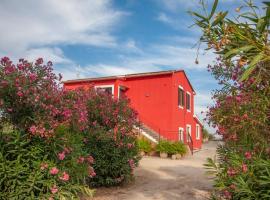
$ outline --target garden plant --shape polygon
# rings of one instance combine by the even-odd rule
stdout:
[[[54,75],[51,61],[45,64],[41,58],[32,63],[22,59],[15,65],[9,58],[5,57],[0,60],[0,192],[0,199],[79,199],[81,195],[86,196],[93,196],[93,190],[88,187],[95,181],[99,185],[111,185],[122,182],[132,177],[132,172],[138,161],[137,157],[138,151],[135,142],[135,134],[130,130],[136,123],[136,113],[129,106],[127,100],[114,100],[110,97],[90,91],[80,89],[73,91],[65,91],[61,85],[61,76]],[[106,154],[103,144],[107,143],[110,148],[110,154]],[[106,110],[103,106],[111,106]],[[112,157],[116,162],[111,163]]]
[[[224,144],[219,146],[217,150],[218,155],[217,159],[208,159],[206,166],[208,170],[214,177],[214,190],[211,199],[270,199],[270,136],[269,132],[270,128],[270,89],[269,85],[270,75],[270,49],[269,36],[270,14],[270,2],[255,3],[250,0],[242,1],[242,6],[235,8],[234,14],[227,11],[217,11],[219,3],[215,0],[211,10],[209,12],[205,1],[201,1],[202,12],[191,12],[196,24],[203,32],[200,42],[208,44],[207,50],[216,53],[217,57],[214,64],[208,66],[208,69],[217,80],[221,87],[212,94],[216,104],[208,109],[207,118],[212,126],[217,129],[217,133],[223,137]]]

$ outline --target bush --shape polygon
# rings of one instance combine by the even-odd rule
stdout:
[[[93,166],[96,173],[95,177],[89,179],[89,184],[92,186],[109,186],[118,185],[132,179],[134,169],[137,165],[139,160],[138,153],[138,148],[136,144],[137,135],[133,128],[138,123],[137,120],[136,113],[129,106],[129,102],[125,99],[115,100],[110,95],[103,93],[90,92],[92,96],[87,102],[88,108],[89,133],[85,133],[85,142],[86,140],[85,151],[87,152],[95,157],[95,162]]]
[[[167,153],[172,155],[173,154],[178,154],[185,155],[187,152],[187,148],[185,144],[180,142],[173,142],[169,141],[161,140],[158,145],[157,144],[156,150],[161,153]]]
[[[92,162],[79,162],[83,158],[93,158],[86,152],[82,151],[84,145],[83,140],[82,129],[78,129],[74,128],[73,124],[85,124],[85,119],[83,101],[78,98],[77,93],[73,96],[63,90],[59,84],[61,77],[55,75],[52,71],[52,63],[43,64],[43,60],[39,59],[34,63],[21,59],[17,65],[13,64],[7,57],[1,59],[0,66],[0,138],[0,180],[1,198],[14,199],[57,199],[62,198],[73,199],[78,198],[78,194],[81,193],[92,195],[92,192],[86,185],[85,179],[93,173]]]
[[[156,147],[157,152],[162,153],[168,153],[168,154],[172,153],[173,149],[171,143],[171,142],[165,140],[161,140],[161,142],[160,140]]]
[[[101,128],[94,131],[86,138],[88,139],[87,146],[88,146],[87,151],[96,158],[93,166],[96,174],[93,178],[89,179],[89,184],[94,187],[105,186],[112,186],[121,184],[127,182],[131,180],[133,176],[133,170],[138,163],[139,159],[138,154],[138,150],[135,144],[135,140],[131,143],[118,143],[114,138],[112,134]]]
[[[208,163],[205,165],[211,175],[215,175],[217,176],[214,182],[214,187],[219,189],[215,196],[221,199],[224,197],[228,199],[269,199],[270,195],[270,159],[264,157],[262,153],[256,154],[247,150],[246,151],[244,146],[241,151],[232,151],[232,149],[225,145],[226,146],[219,146],[217,152],[220,158],[219,160],[215,160],[208,158]]]
[[[207,114],[207,119],[212,126],[217,129],[217,133],[224,139],[224,145],[219,147],[217,152],[218,156],[218,160],[208,159],[207,168],[215,177],[215,185],[212,199],[270,199],[270,168],[269,164],[270,156],[270,120],[269,116],[270,100],[270,63],[269,44],[270,6],[269,2],[263,2],[256,5],[251,1],[244,1],[243,5],[236,9],[239,14],[233,18],[229,15],[227,11],[216,12],[218,0],[215,0],[211,12],[206,12],[206,4],[202,0],[203,15],[192,12],[198,26],[202,29],[203,34],[201,41],[206,42],[209,48],[217,53],[218,57],[213,65],[209,65],[208,69],[217,80],[222,87],[215,91],[213,97],[215,101],[215,105],[210,108]],[[235,21],[235,18],[240,19]]]
[[[138,139],[137,142],[138,147],[140,151],[142,151],[146,153],[148,153],[152,151],[152,147],[151,142],[147,141],[149,140],[143,139]]]
[[[41,140],[30,140],[27,136],[15,131],[11,131],[7,133],[1,132],[0,135],[0,189],[1,190],[0,199],[58,199],[62,198],[71,199],[78,199],[79,194],[87,194],[90,196],[94,193],[87,186],[82,184],[79,178],[87,175],[83,173],[85,166],[77,166],[76,169],[66,164],[60,164],[56,159],[52,159],[53,152],[50,150],[53,148],[45,148],[51,145],[46,144]],[[75,176],[71,169],[74,171],[80,172]],[[66,158],[68,161],[70,164],[70,160]],[[55,172],[55,175],[51,174]]]
[[[188,150],[187,149],[186,145],[184,143],[180,142],[173,142],[172,145],[173,149],[172,147],[173,151],[170,153],[174,154],[178,154],[182,155],[182,156],[186,154]]]

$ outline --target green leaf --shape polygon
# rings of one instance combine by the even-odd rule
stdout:
[[[210,20],[214,14],[216,10],[218,4],[218,0],[215,0],[215,1],[212,8],[211,12],[208,18]]]
[[[264,18],[260,18],[258,21],[257,26],[256,26],[260,33],[262,33],[264,30],[267,24]]]
[[[248,46],[244,46],[236,49],[233,49],[227,52],[224,56],[226,58],[230,57],[230,56],[238,53],[242,51],[245,51],[243,52],[251,50],[251,49],[255,47],[252,45],[246,45]]]
[[[191,15],[195,15],[195,16],[200,18],[204,20],[202,21],[206,21],[209,20],[205,17],[195,12],[190,12]]]
[[[259,54],[253,58],[253,59],[246,70],[245,71],[240,80],[241,81],[242,81],[246,80],[253,71],[255,68],[257,63],[258,64],[261,60],[262,58],[263,60],[264,54],[260,53],[262,54]]]
[[[228,13],[228,11],[227,11],[223,13],[222,13],[213,21],[212,26],[214,26],[221,22],[226,16]]]

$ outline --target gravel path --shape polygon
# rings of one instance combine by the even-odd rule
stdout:
[[[181,160],[161,159],[157,157],[145,157],[141,160],[140,165],[135,171],[135,182],[125,187],[103,188],[97,190],[94,200],[200,200],[207,199],[211,185],[211,181],[205,174],[205,170],[203,169],[203,165],[207,157],[213,157],[215,154],[216,142],[210,142],[205,144],[202,150],[196,153],[192,156],[189,156]]]

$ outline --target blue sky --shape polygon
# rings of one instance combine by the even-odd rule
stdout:
[[[8,56],[14,59],[24,57],[32,60],[41,57],[54,62],[55,70],[63,74],[65,80],[69,79],[132,73],[173,69],[184,69],[187,74],[197,93],[195,105],[196,113],[202,118],[200,114],[211,102],[211,91],[218,86],[206,69],[207,64],[213,61],[214,55],[210,53],[205,54],[202,49],[199,59],[199,64],[195,65],[196,48],[192,48],[196,43],[200,35],[199,28],[188,28],[192,23],[192,19],[186,11],[198,8],[198,0],[87,0],[67,0],[63,1],[49,0],[27,0],[23,1],[15,0],[1,0],[0,5],[0,23],[2,28],[0,34],[0,56]],[[225,8],[234,11],[239,5],[240,1],[232,0],[221,0],[220,8]]]

